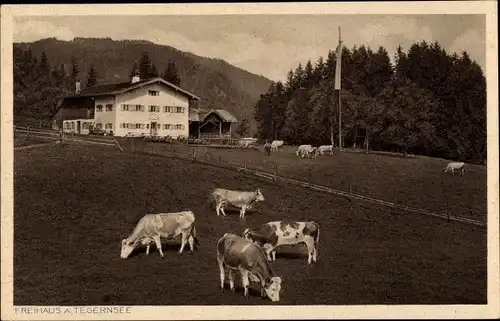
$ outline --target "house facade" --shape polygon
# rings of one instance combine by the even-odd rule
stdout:
[[[189,112],[190,102],[201,98],[160,78],[154,78],[141,81],[138,77],[134,77],[131,82],[93,86],[81,91],[77,83],[75,95],[62,97],[62,102],[54,118],[55,127],[63,128],[64,132],[72,132],[78,134],[88,134],[90,125],[107,133],[117,136],[169,136],[173,138],[189,137]]]

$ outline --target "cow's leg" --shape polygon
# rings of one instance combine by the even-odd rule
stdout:
[[[179,252],[179,254],[183,254],[182,253],[187,242],[187,234],[184,230],[181,234],[181,246]]]
[[[150,244],[147,244],[146,249],[146,255],[149,255],[150,249]]]
[[[240,272],[242,280],[242,284],[244,288],[244,296],[248,296],[249,292],[249,275],[248,277],[249,272],[247,270],[240,268]]]
[[[224,265],[222,261],[219,256],[218,254],[217,256],[217,261],[220,271],[220,285],[222,292],[224,289],[224,284],[225,272]]]
[[[157,248],[158,248],[161,258],[162,257],[163,259],[164,255],[162,249],[161,240],[159,235],[155,236],[153,238]]]
[[[191,252],[194,252],[194,239],[193,235],[189,235],[188,240]]]
[[[216,208],[216,213],[218,217],[220,214],[220,212],[221,202],[217,201]]]
[[[228,274],[228,276],[230,288],[231,291],[235,291],[234,282],[234,274],[232,270],[233,269],[229,269]]]
[[[314,251],[314,240],[311,238],[305,238],[307,239],[303,242],[306,244],[308,251],[308,264],[311,264],[312,259]]]
[[[243,219],[244,217],[247,206],[245,205],[244,204],[241,208],[240,213],[240,219]]]
[[[276,260],[276,249],[273,249],[272,254],[272,261],[275,262]]]
[[[227,216],[225,212],[224,207],[226,204],[227,203],[222,203],[220,208],[223,215],[226,216]]]

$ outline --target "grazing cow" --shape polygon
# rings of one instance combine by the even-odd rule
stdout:
[[[218,188],[213,191],[213,197],[216,203],[216,212],[218,217],[221,211],[224,216],[226,216],[224,209],[224,205],[230,205],[235,207],[240,208],[240,219],[243,219],[246,209],[250,209],[254,203],[265,200],[259,188],[254,191],[236,191]]]
[[[179,254],[183,252],[186,242],[189,242],[190,250],[194,253],[194,243],[199,244],[196,237],[195,218],[193,211],[181,211],[183,212],[151,214],[147,214],[141,218],[130,236],[122,240],[121,245],[121,258],[127,258],[139,243],[147,247],[146,254],[149,255],[150,244],[154,242],[159,251],[161,257],[164,257],[161,244],[161,238],[174,238],[181,235],[181,246]]]
[[[281,147],[283,147],[284,143],[282,140],[274,140],[271,144],[271,150],[274,151],[279,151],[277,150]]]
[[[451,162],[447,164],[447,166],[442,170],[445,172],[452,172],[452,174],[455,174],[455,170],[459,171],[462,174],[460,175],[464,175],[465,169],[465,163],[463,162]]]
[[[272,148],[272,144],[269,144],[267,141],[264,146],[264,151],[267,156],[269,156],[271,154]]]
[[[305,243],[308,249],[308,265],[312,261],[316,262],[319,242],[319,226],[315,221],[299,222],[274,221],[266,223],[255,229],[245,229],[242,236],[262,246],[267,255],[269,261],[275,261],[276,247],[283,245],[290,245],[302,243]]]
[[[303,158],[315,158],[316,156],[317,147],[307,146],[306,147],[302,149],[300,157]]]
[[[251,147],[255,147],[257,140],[256,138],[241,138],[239,142],[239,145],[242,147],[247,148]]]
[[[250,280],[261,284],[261,297],[267,296],[274,302],[279,301],[282,279],[274,274],[266,259],[266,255],[261,247],[246,239],[230,233],[225,233],[223,237],[217,242],[217,261],[220,271],[221,290],[224,290],[224,281],[226,268],[228,271],[228,276],[230,288],[234,292],[234,281],[233,272],[237,269],[240,273],[244,290],[244,296],[248,296],[248,292]]]
[[[304,157],[301,155],[303,155],[305,150],[309,148],[313,148],[312,147],[311,145],[300,145],[297,149],[296,154],[297,156],[302,157]]]
[[[316,152],[320,155],[324,155],[325,151],[326,152],[330,153],[330,155],[333,155],[333,145],[322,145],[320,146],[319,146]]]

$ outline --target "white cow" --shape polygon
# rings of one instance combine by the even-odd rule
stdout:
[[[465,169],[465,163],[463,162],[451,162],[447,164],[447,166],[442,170],[445,172],[452,172],[452,174],[455,174],[455,170],[459,171],[462,174],[460,175],[464,175]]]
[[[121,258],[126,259],[139,244],[147,246],[146,254],[149,255],[150,244],[154,242],[159,251],[161,257],[164,257],[161,244],[161,238],[174,238],[181,235],[181,247],[178,253],[182,253],[187,242],[189,242],[190,250],[194,253],[194,243],[199,244],[196,237],[195,218],[193,211],[181,211],[183,212],[151,214],[147,214],[141,218],[130,236],[122,240],[121,245]]]
[[[274,274],[266,259],[266,255],[261,247],[251,241],[233,234],[225,233],[223,237],[217,242],[217,261],[220,272],[221,289],[224,290],[225,271],[228,270],[228,274],[230,289],[234,292],[234,280],[233,271],[238,270],[240,273],[244,290],[244,296],[248,296],[250,280],[261,284],[261,297],[267,295],[274,303],[280,300],[280,294],[282,279]]]
[[[278,151],[278,149],[284,145],[284,141],[280,140],[274,140],[271,144],[271,151]]]
[[[275,261],[276,251],[276,247],[283,245],[291,245],[301,243],[305,243],[308,249],[308,265],[312,261],[316,262],[319,242],[319,225],[313,221],[302,222],[296,221],[275,221],[266,223],[255,229],[245,229],[242,236],[262,246],[266,253],[269,261]]]
[[[253,191],[238,191],[216,188],[212,194],[216,204],[216,210],[217,216],[220,216],[220,210],[225,217],[226,215],[224,210],[224,206],[229,205],[240,208],[240,219],[243,219],[246,211],[246,209],[251,209],[254,203],[261,201],[265,201],[260,189]]]
[[[317,154],[322,155],[324,155],[324,153],[330,153],[328,154],[333,155],[333,145],[320,145],[317,150]]]
[[[304,156],[302,156],[305,150],[309,148],[312,148],[312,145],[300,145],[297,149],[296,154],[297,156],[302,157]]]
[[[257,138],[241,138],[239,141],[239,145],[242,147],[247,148],[251,147],[255,147],[257,140]]]

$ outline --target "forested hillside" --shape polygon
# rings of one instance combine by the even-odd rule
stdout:
[[[151,64],[151,74],[161,76],[166,73],[170,63],[174,63],[182,87],[203,98],[199,105],[203,108],[223,108],[228,110],[240,119],[251,112],[261,93],[265,92],[272,82],[266,78],[253,74],[217,59],[210,59],[183,52],[171,47],[159,45],[146,41],[133,40],[115,41],[108,38],[102,39],[76,38],[72,41],[61,41],[51,38],[29,43],[14,43],[14,117],[50,118],[51,112],[55,106],[55,96],[73,91],[75,80],[79,79],[84,87],[96,83],[106,83],[128,81],[134,66],[138,69],[144,53],[148,53]]]
[[[341,61],[342,79],[341,101],[342,113],[342,130],[345,148],[354,146],[379,150],[390,150],[476,162],[483,162],[486,158],[486,82],[481,68],[464,52],[459,55],[447,53],[438,42],[430,44],[425,41],[411,45],[406,52],[399,46],[392,66],[387,52],[382,46],[375,51],[365,47],[343,48]],[[256,103],[255,118],[258,124],[258,135],[264,139],[282,139],[293,144],[307,143],[318,144],[330,144],[331,138],[330,129],[333,125],[334,144],[338,146],[338,91],[334,91],[334,81],[336,58],[335,52],[330,51],[325,61],[321,56],[314,64],[309,61],[298,65],[296,69],[289,72],[286,83],[274,82]]]

